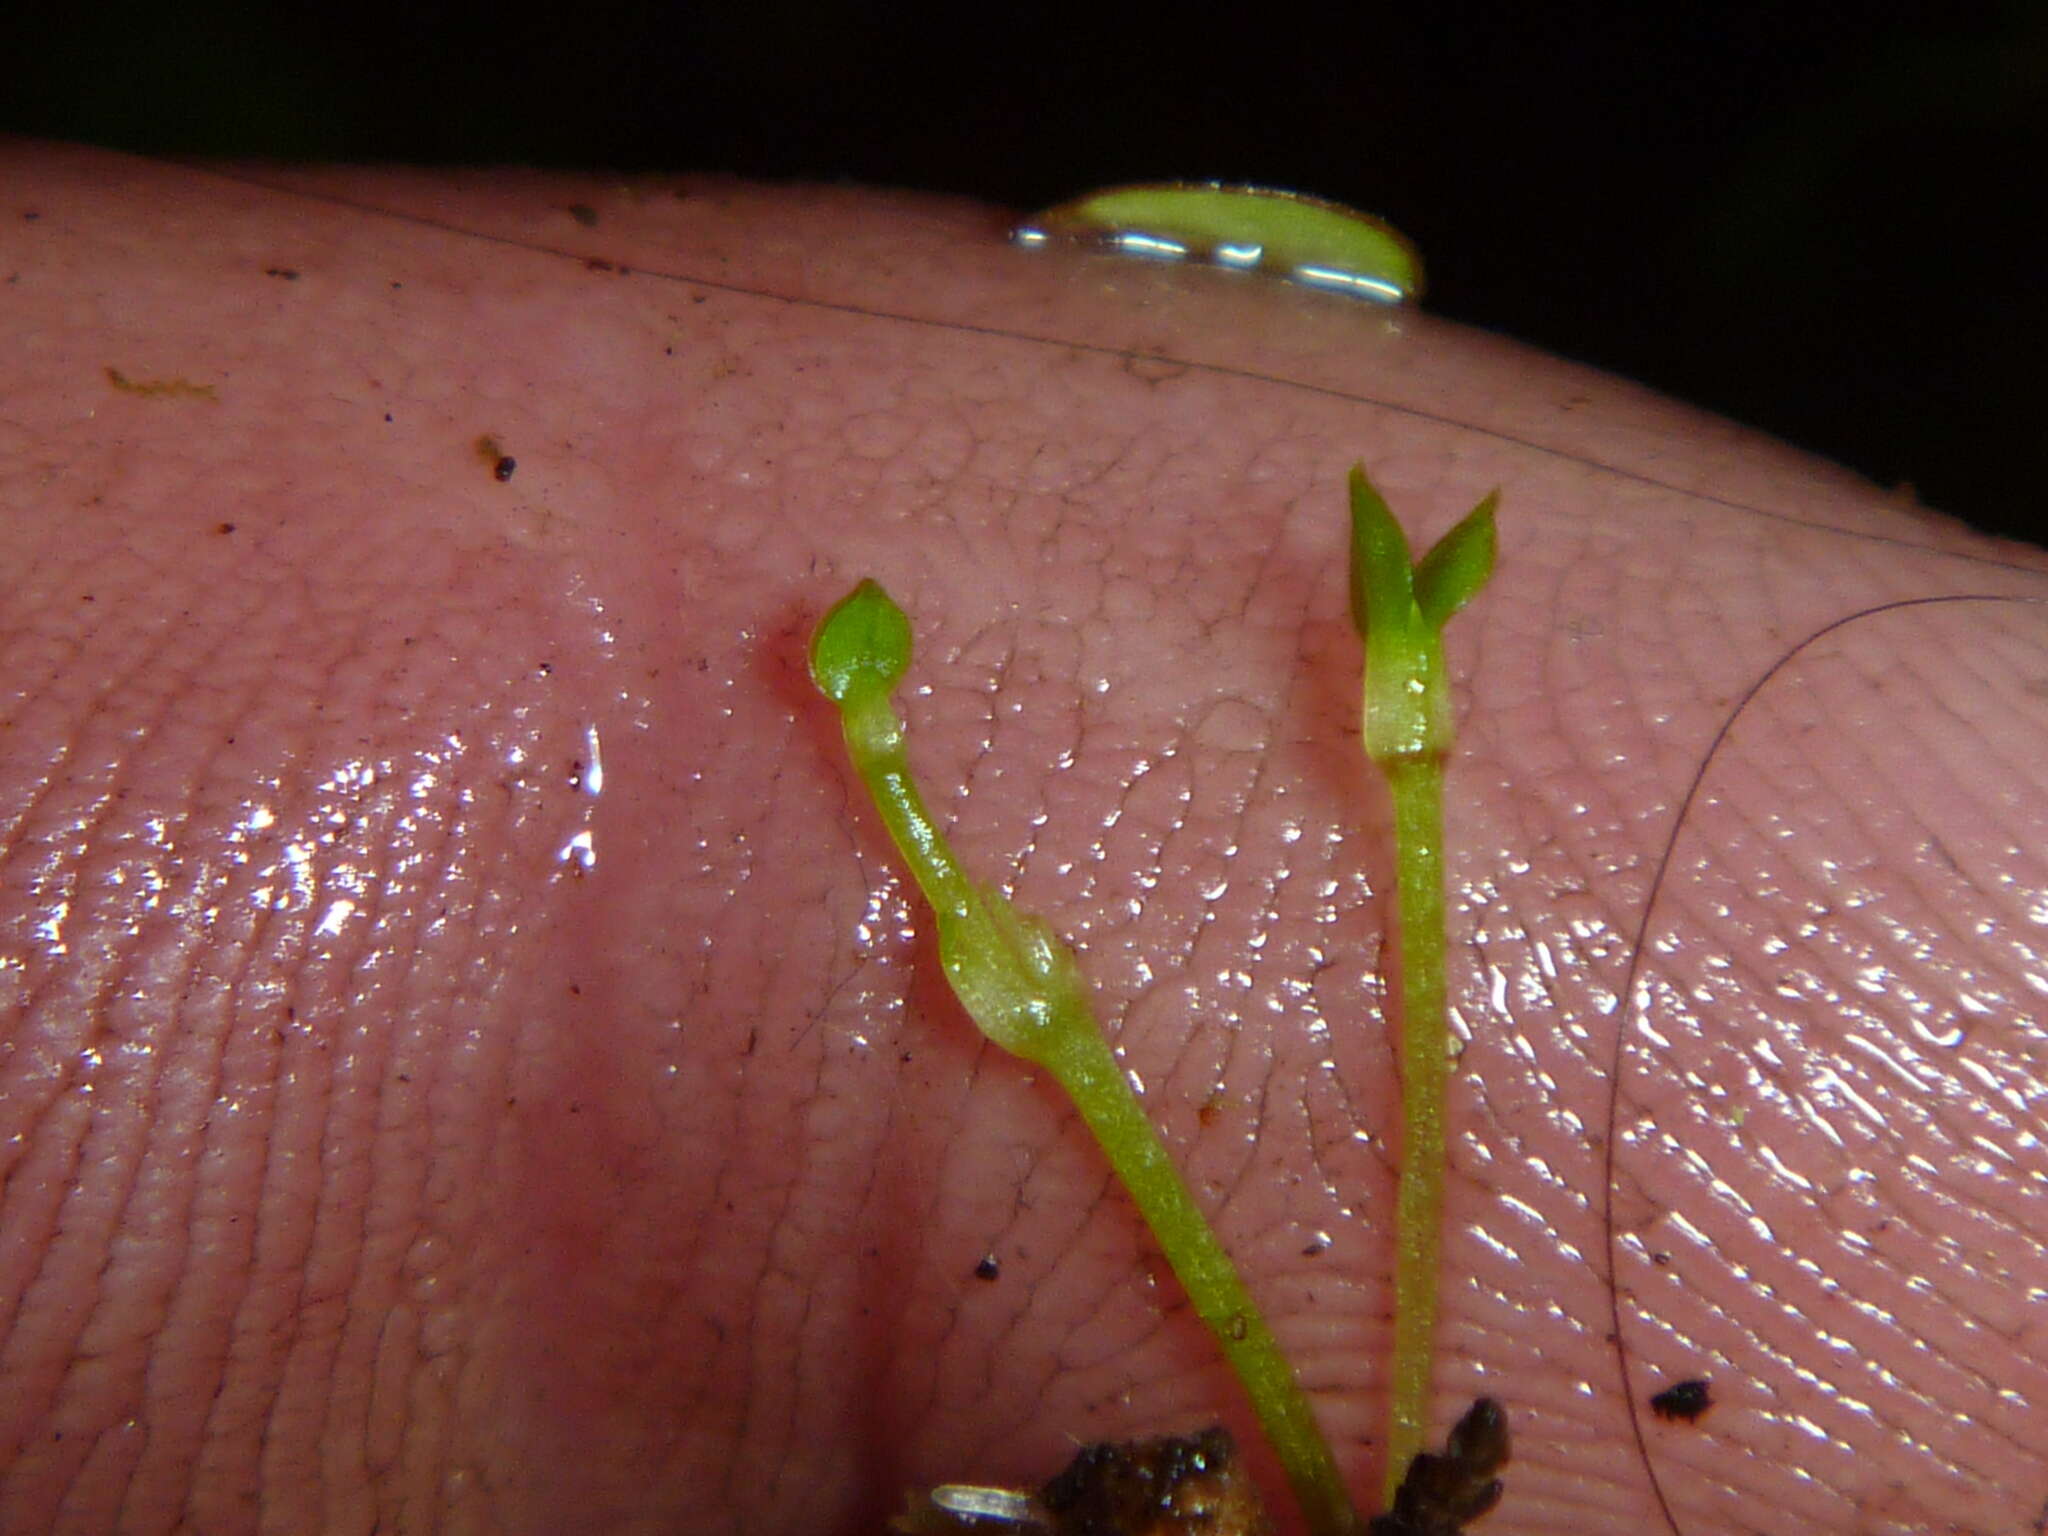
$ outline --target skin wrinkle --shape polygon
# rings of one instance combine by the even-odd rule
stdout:
[[[203,1114],[199,1129],[208,1137],[207,1153],[225,1158],[234,1156],[233,1127],[225,1121],[216,1133],[208,1106],[221,1103],[237,1045],[231,1016],[223,1016],[220,1031],[209,1031],[200,1038],[208,1045],[211,1071],[202,1086],[204,1096],[194,1096],[192,1112]],[[189,1455],[203,1454],[208,1434],[218,1432],[223,1401],[217,1394],[208,1402],[203,1416],[188,1413],[172,1415],[170,1427],[190,1437],[191,1444],[165,1452],[165,1436],[152,1432],[148,1447],[151,1458],[161,1463],[154,1473],[162,1491],[157,1497],[173,1502],[180,1500],[176,1489],[182,1478],[177,1457],[178,1449]],[[174,1338],[190,1333],[213,1334],[210,1344],[213,1374],[217,1375],[232,1357],[233,1322],[217,1329],[207,1327],[205,1315],[209,1309],[205,1284],[194,1282],[189,1265],[176,1290],[164,1329]],[[235,1282],[235,1260],[240,1260],[246,1276],[248,1258],[264,1241],[265,1229],[260,1212],[246,1233],[246,1245],[238,1243],[225,1254],[214,1249],[214,1239],[203,1244],[204,1257],[218,1266],[219,1280],[236,1299],[230,1319],[248,1305],[252,1286]],[[245,939],[240,949],[237,970],[245,982],[266,950]],[[250,1086],[267,1097],[276,1091],[275,1073],[260,1061],[252,1064],[259,1075]],[[250,692],[224,712],[229,719],[248,720],[258,681],[252,678]],[[149,1378],[176,1373],[164,1357],[171,1351],[158,1351],[146,1367]],[[147,1397],[167,1396],[173,1404],[184,1392],[173,1380],[158,1386],[152,1381]],[[278,923],[274,908],[254,920],[258,931]],[[219,1191],[202,1187],[194,1191],[195,1201],[210,1202],[219,1199]],[[199,1224],[203,1232],[209,1226],[232,1233],[233,1216],[226,1220]],[[205,674],[217,676],[217,662],[210,657]],[[294,924],[298,937],[303,938],[303,924]],[[146,1481],[146,1469],[138,1471],[137,1481]],[[216,910],[227,907],[226,901],[215,901]],[[222,878],[220,895],[226,895],[226,881]],[[130,1489],[130,1504],[135,1502],[135,1489]],[[276,1057],[271,1055],[268,1064],[274,1069]],[[238,626],[248,623],[246,613]],[[206,1379],[202,1368],[197,1379]]]
[[[354,1422],[336,1423],[330,1380],[337,1360],[376,1357],[378,1306],[404,1294],[416,1354],[405,1390],[410,1442],[427,1456],[447,1451],[448,1381],[462,1370],[462,1352],[440,1337],[453,1296],[421,1296],[420,1262],[431,1262],[434,1240],[415,1216],[381,1242],[371,1225],[373,1211],[430,1212],[444,1222],[465,1203],[460,1180],[433,1175],[465,1160],[455,1131],[469,1090],[463,1066],[482,1065],[490,1096],[504,1098],[505,1052],[494,1061],[464,1052],[444,1065],[440,1053],[408,1047],[426,1044],[403,1011],[392,1036],[393,1060],[374,1086],[356,1082],[345,1058],[329,1068],[329,1125],[366,1098],[361,1121],[375,1120],[377,1134],[358,1138],[331,1129],[320,1138],[321,1196],[306,1235],[313,1255],[308,1284],[333,1319],[317,1332],[303,1328],[304,1304],[291,1308],[302,1320],[291,1350],[311,1399],[306,1409],[322,1423],[327,1454],[321,1482],[342,1489],[360,1476],[359,1428]],[[473,813],[459,809],[439,823],[448,830],[434,845],[446,861],[428,870],[427,890],[460,891],[469,874],[461,850],[491,836],[491,807],[509,811],[516,802],[487,792]],[[375,687],[402,698],[413,659],[443,645],[458,657],[473,648],[432,634],[407,635]],[[414,967],[403,961],[384,985],[397,997],[409,992]],[[474,1017],[484,999],[471,989],[455,1006],[456,1017]],[[388,932],[385,955],[412,954],[404,933]],[[470,905],[469,923],[488,927],[487,899]],[[479,713],[515,715],[500,692]],[[463,1289],[460,1274],[433,1277],[433,1288]],[[292,1413],[289,1391],[273,1402],[273,1417]],[[379,764],[386,798],[393,788],[389,766]],[[373,914],[361,926],[373,934],[385,925]],[[348,1152],[351,1145],[373,1149],[369,1159]],[[343,967],[354,978],[364,975],[360,963]],[[451,1486],[444,1496],[459,1504],[461,1494]],[[412,915],[401,907],[394,914],[401,924]],[[504,760],[502,740],[490,756]],[[367,1248],[368,1263],[350,1258]],[[407,1127],[433,1127],[424,1137]],[[338,1514],[330,1493],[328,1518]]]
[[[94,1354],[109,1354],[119,1341],[106,1335],[115,1330],[105,1319],[104,1295],[110,1273],[117,1283],[124,1273],[139,1273],[152,1256],[150,1249],[135,1243],[115,1243],[98,1277],[93,1307],[76,1311],[79,1331],[74,1337],[74,1347],[97,1338],[90,1346]],[[151,1177],[151,1166],[160,1161],[164,1127],[145,1125],[149,1146],[135,1148],[134,1156],[111,1159],[94,1154],[90,1164],[118,1175],[123,1167],[128,1173],[125,1191],[113,1191],[115,1201],[122,1210],[130,1207],[139,1189],[162,1182]],[[161,1031],[145,1024],[128,1039],[114,1035],[103,1023],[79,1049],[120,1059]],[[105,974],[99,996],[104,1001],[113,999],[121,985],[136,969],[132,956],[143,937],[141,924],[131,931],[128,953]],[[166,735],[164,712],[153,721],[127,733],[142,743],[161,742]],[[176,1281],[167,1275],[164,1284],[150,1286],[157,1294],[150,1307],[153,1322],[159,1324]],[[72,1144],[80,1161],[74,1163],[71,1175],[58,1183],[58,1188],[76,1188],[78,1168],[85,1162],[93,1139],[83,1136]],[[163,1097],[163,1076],[169,1069],[169,1057],[159,1057],[154,1082],[141,1089],[142,1096],[154,1101]],[[98,799],[102,808],[116,804],[127,795],[128,785],[116,780]],[[189,991],[190,968],[182,979],[165,978],[160,984],[182,999]],[[58,1413],[82,1383],[75,1378],[57,1400]],[[214,659],[209,653],[195,655],[189,674],[197,672]],[[93,1458],[105,1446],[85,1445],[75,1454]],[[143,1449],[137,1447],[122,1478],[123,1482],[134,1477],[133,1456]],[[143,1389],[138,1378],[123,1393],[131,1398]],[[106,1087],[113,1087],[118,1066],[108,1067]],[[105,1020],[109,1015],[103,1008],[92,1008],[87,1015]],[[201,867],[191,877],[195,886],[208,878]],[[163,1223],[161,1230],[175,1231],[183,1224],[174,1220]],[[77,1223],[65,1223],[59,1215],[59,1230]],[[136,1224],[146,1233],[155,1224]],[[189,809],[175,824],[189,821]],[[189,968],[192,951],[185,951]],[[101,1381],[102,1391],[113,1383]]]

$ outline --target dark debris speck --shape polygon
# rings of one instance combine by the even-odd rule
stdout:
[[[1452,1429],[1442,1453],[1417,1453],[1398,1489],[1392,1510],[1373,1519],[1368,1527],[1370,1536],[1456,1536],[1466,1524],[1493,1509],[1502,1497],[1503,1484],[1495,1474],[1510,1458],[1510,1434],[1504,1409],[1492,1398],[1479,1398]]]
[[[1693,1378],[1680,1381],[1649,1398],[1649,1407],[1659,1418],[1669,1421],[1695,1422],[1713,1405],[1710,1380],[1703,1378]]]

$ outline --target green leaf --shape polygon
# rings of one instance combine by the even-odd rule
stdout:
[[[1495,511],[1500,494],[1495,490],[1438,541],[1415,567],[1414,586],[1416,600],[1424,621],[1438,630],[1484,586],[1492,572],[1496,551]]]
[[[1386,303],[1411,303],[1425,286],[1421,260],[1413,244],[1384,220],[1331,201],[1275,189],[1217,183],[1147,183],[1105,188],[1041,212],[1020,226],[1016,236],[1030,244],[1048,237],[1083,239],[1148,255],[1180,255],[1272,271],[1287,278]]]
[[[870,578],[864,579],[826,613],[813,638],[810,657],[811,676],[819,690],[836,703],[844,704],[853,698],[886,696],[906,672],[912,656],[912,637],[908,617],[879,584]]]
[[[1362,465],[1355,465],[1350,472],[1351,532],[1350,586],[1353,623],[1362,639],[1368,639],[1374,625],[1401,632],[1411,628],[1417,615],[1413,600],[1413,575],[1407,538],[1377,489],[1372,485]]]

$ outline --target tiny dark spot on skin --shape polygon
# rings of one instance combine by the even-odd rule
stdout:
[[[582,990],[579,983],[571,983],[569,986],[569,991],[572,996],[582,996]]]
[[[39,211],[30,210],[24,212],[22,215],[24,222],[35,222],[39,220],[41,216]]]
[[[495,461],[493,468],[493,474],[496,480],[501,483],[509,482],[513,477],[517,467],[516,460],[510,456],[502,456]]]
[[[751,1056],[755,1051],[758,1041],[758,1028],[750,1028],[743,1052],[743,1056]]]
[[[566,776],[568,786],[572,789],[580,789],[582,785],[584,764],[579,760],[571,760],[567,767]]]
[[[81,594],[81,602],[90,603],[96,602],[96,595],[89,593]]]
[[[568,206],[566,212],[580,225],[587,228],[595,227],[599,220],[598,212],[588,204],[576,203]]]
[[[1713,1406],[1710,1380],[1703,1378],[1693,1378],[1680,1381],[1651,1397],[1648,1405],[1658,1417],[1667,1421],[1695,1422]]]
[[[265,275],[289,281],[295,281],[301,276],[297,269],[273,266],[265,269]]]
[[[1659,1267],[1668,1267],[1672,1262],[1672,1255],[1667,1251],[1657,1251],[1652,1254],[1652,1263]]]
[[[586,269],[595,272],[615,272],[617,269],[613,263],[602,258],[590,257],[585,260]]]
[[[551,676],[553,671],[553,665],[551,661],[542,661],[537,668],[539,675],[544,676]]]
[[[231,521],[223,521],[217,525],[216,532],[222,536],[228,536],[234,534],[237,530],[237,525]]]
[[[976,1279],[991,1283],[999,1278],[1001,1273],[999,1260],[992,1254],[986,1254],[976,1264],[973,1272]]]

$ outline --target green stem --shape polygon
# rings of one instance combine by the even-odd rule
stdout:
[[[1386,1491],[1389,1506],[1410,1462],[1426,1441],[1437,1307],[1442,1194],[1446,1159],[1445,1101],[1451,1059],[1446,1010],[1442,797],[1443,762],[1432,753],[1383,762],[1393,802],[1396,842],[1403,1130],[1397,1205],[1396,1314]]]
[[[1073,1099],[1151,1231],[1170,1267],[1240,1380],[1314,1533],[1345,1533],[1359,1530],[1359,1522],[1329,1449],[1291,1367],[1235,1267],[1137,1101],[1111,1051],[1088,1019],[1080,1019],[1063,1035],[1068,1045],[1045,1063]]]
[[[958,999],[993,1043],[1045,1068],[1068,1093],[1133,1199],[1190,1302],[1217,1339],[1272,1444],[1315,1536],[1354,1536],[1361,1524],[1304,1394],[1269,1327],[1142,1109],[1095,1021],[1072,952],[1039,920],[1018,914],[1001,895],[969,881],[925,804],[908,769],[903,730],[888,695],[909,662],[908,622],[879,586],[866,581],[829,613],[813,643],[812,672],[821,690],[839,704],[848,752],[900,853],[936,915],[941,962]]]

